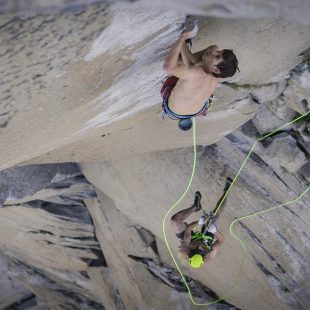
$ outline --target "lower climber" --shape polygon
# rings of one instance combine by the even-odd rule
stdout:
[[[180,239],[181,243],[179,248],[180,252],[185,259],[189,261],[190,265],[194,268],[200,268],[203,264],[205,262],[209,261],[215,257],[224,241],[224,235],[217,230],[215,222],[223,208],[226,201],[226,197],[219,209],[217,210],[232,182],[232,178],[227,178],[223,194],[219,200],[214,210],[210,213],[211,217],[215,215],[212,219],[211,224],[206,227],[204,217],[201,217],[199,221],[188,224],[183,221],[187,218],[194,212],[200,211],[202,207],[200,203],[201,199],[201,195],[198,190],[195,194],[194,205],[187,209],[180,211],[171,217],[171,223],[176,235]],[[200,227],[200,231],[195,231],[195,227]]]
[[[236,72],[238,68],[238,60],[232,50],[228,49],[222,49],[221,51],[217,45],[212,45],[201,51],[192,54],[187,43],[191,43],[191,39],[196,36],[198,29],[197,24],[192,31],[183,32],[179,38],[174,44],[165,59],[163,69],[170,74],[160,91],[163,99],[163,110],[166,115],[173,119],[179,120],[179,128],[183,130],[189,130],[192,126],[191,118],[200,115],[206,115],[206,112],[213,97],[213,93],[218,83],[218,78],[225,78],[233,76]]]

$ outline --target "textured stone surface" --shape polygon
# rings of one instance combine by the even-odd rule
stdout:
[[[282,133],[268,140],[268,144],[265,148],[265,151],[263,157],[267,163],[271,166],[273,166],[275,170],[282,169],[286,169],[289,173],[293,173],[300,169],[307,161],[305,154],[297,147],[296,140],[287,133]]]
[[[0,280],[0,287],[4,286],[0,299],[1,304],[11,305],[17,309],[43,309],[47,307],[57,310],[61,305],[66,307],[70,304],[80,305],[84,309],[99,309],[103,308],[96,282],[91,279],[87,272],[93,273],[92,268],[102,269],[106,268],[106,262],[96,239],[91,218],[82,200],[96,195],[93,187],[85,179],[76,164],[49,164],[11,168],[0,173],[0,182],[3,196],[4,204],[0,211],[1,232],[0,247],[4,254],[1,266],[3,274]],[[8,189],[9,193],[3,190]]]
[[[34,99],[40,91],[46,88],[48,82],[57,79],[74,63],[78,62],[81,56],[88,50],[89,46],[92,42],[109,23],[109,18],[106,10],[106,6],[102,5],[90,9],[82,8],[76,12],[64,12],[58,15],[41,15],[27,14],[22,16],[12,15],[0,17],[1,33],[1,43],[0,50],[1,72],[0,89],[1,93],[0,118],[0,128],[5,128],[12,117],[14,117],[22,108],[27,110],[33,108]],[[39,111],[45,108],[42,102],[37,108]],[[62,89],[68,87],[67,83],[62,83]],[[47,99],[51,101],[55,100],[54,96]],[[64,100],[65,94],[60,100]],[[29,119],[33,120],[35,116]]]
[[[95,296],[87,296],[87,292],[85,289],[82,295],[77,292],[70,290],[61,284],[54,281],[47,277],[42,270],[38,270],[35,268],[26,265],[18,261],[13,261],[12,266],[10,270],[10,274],[16,277],[20,281],[26,284],[38,297],[42,308],[61,309],[65,308],[71,309],[75,309],[77,308],[85,310],[90,309],[104,309],[101,303],[97,303]],[[84,283],[89,280],[85,277]]]
[[[297,204],[291,205],[291,210],[287,208],[242,222],[243,225],[235,227],[236,233],[246,241],[249,253],[239,286],[234,296],[225,300],[241,308],[250,308],[255,297],[262,294],[268,298],[257,301],[261,309],[268,309],[272,306],[286,309],[307,307],[308,286],[306,280],[307,276],[309,248],[300,246],[307,243],[308,230],[306,224],[308,220],[307,209],[308,194]],[[157,152],[149,154],[129,156],[105,163],[87,164],[82,165],[84,173],[95,186],[105,191],[114,202],[117,209],[131,219],[148,229],[162,241],[163,237],[161,225],[164,215],[171,206],[182,194],[186,187],[191,171],[192,149],[179,149],[174,151]],[[273,167],[255,155],[247,165],[229,196],[228,204],[218,225],[219,229],[224,233],[226,240],[224,247],[216,261],[209,264],[203,272],[193,272],[177,254],[178,243],[168,223],[167,228],[168,240],[185,274],[198,280],[221,296],[226,297],[236,276],[243,253],[242,247],[229,235],[229,223],[235,218],[295,199],[301,192],[305,185],[301,179],[295,184],[286,175],[282,176],[274,172]],[[226,175],[234,176],[252,144],[240,138],[239,143],[236,139],[232,141],[224,139],[212,147],[199,147],[197,169],[190,192],[176,209],[179,210],[191,205],[195,190],[200,190],[203,195],[202,205],[208,210],[212,209],[221,193]],[[164,261],[169,264],[173,264],[167,253],[163,252]]]
[[[289,0],[276,0],[255,2],[250,0],[244,1],[223,1],[219,2],[215,0],[196,0],[195,2],[188,0],[166,2],[161,0],[155,2],[150,0],[140,0],[135,3],[138,7],[142,6],[148,8],[153,7],[168,8],[172,10],[177,10],[193,14],[230,18],[246,18],[283,17],[301,24],[309,24],[307,12],[310,11],[309,2],[305,0],[296,0],[293,5]],[[22,0],[15,0],[14,2],[7,0],[1,0],[1,12],[40,12],[71,11],[79,10],[87,5],[105,2],[104,0],[54,0],[52,4],[49,0],[27,0],[26,2]],[[108,3],[117,2],[115,0]],[[132,3],[132,1],[128,0],[126,1]]]
[[[278,83],[272,83],[256,87],[255,86],[251,87],[252,92],[251,92],[253,96],[257,99],[259,103],[264,103],[269,102],[278,98],[284,91],[287,87],[287,80],[283,80]]]
[[[29,297],[33,297],[33,293],[25,286],[21,283],[17,281],[13,278],[9,276],[8,272],[9,266],[8,257],[1,252],[0,253],[0,308],[5,309],[9,306],[24,299],[28,299]]]
[[[284,95],[283,99],[287,105],[302,114],[306,112],[307,108],[309,109],[306,104],[302,103],[305,100],[309,101],[310,97],[310,71],[308,65],[304,65],[299,68],[299,72],[292,77],[289,81],[288,87],[285,90],[283,94]]]
[[[4,170],[0,172],[1,187],[0,198],[1,203],[10,202],[15,203],[13,202],[27,201],[27,195],[32,200],[36,200],[32,196],[43,190],[50,190],[51,192],[55,189],[59,191],[62,188],[70,188],[71,185],[82,183],[82,176],[78,167],[74,164],[63,164],[55,165],[52,164],[48,165],[31,165],[23,167],[15,167],[10,169]],[[58,196],[59,192],[57,194],[53,196]],[[83,182],[87,184],[86,180]]]
[[[130,5],[118,4],[108,9],[104,6],[92,6],[78,13],[64,13],[60,15],[41,16],[23,20],[12,20],[1,28],[5,42],[1,59],[2,70],[11,77],[4,76],[3,93],[4,113],[9,113],[11,118],[1,130],[2,168],[38,158],[38,162],[60,162],[91,160],[112,157],[120,150],[110,150],[114,143],[107,143],[110,134],[117,131],[122,137],[124,131],[131,135],[132,148],[124,151],[129,153],[138,150],[139,145],[147,145],[139,135],[142,130],[149,135],[162,129],[149,143],[155,146],[163,140],[157,137],[166,137],[162,132],[173,131],[176,127],[174,122],[162,124],[157,113],[160,108],[159,86],[164,74],[161,69],[163,59],[169,47],[179,34],[186,15],[171,11],[137,9]],[[310,46],[308,35],[309,27],[274,19],[258,20],[223,20],[199,17],[200,31],[192,46],[195,51],[214,43],[218,43],[220,47],[233,48],[239,57],[241,71],[230,81],[241,84],[257,85],[281,81],[289,76],[289,71],[299,64],[303,57],[298,55]],[[241,97],[242,91],[232,95],[226,92],[224,88],[219,88],[214,95],[221,97],[216,109],[202,123],[206,124],[203,130],[210,133],[202,143],[213,143],[248,120],[256,111],[246,92]],[[32,75],[35,71],[43,75],[34,80],[43,82],[44,88],[37,92]],[[25,53],[29,42],[42,48],[34,50],[33,59]],[[17,42],[22,50],[17,54],[12,44],[14,35],[19,35]],[[294,49],[279,49],[289,39]],[[23,77],[27,77],[25,84],[16,86],[15,81]],[[52,61],[53,70],[47,74],[45,68]],[[5,90],[17,92],[5,99]],[[266,57],[267,48],[270,54],[277,53],[277,58]],[[21,29],[34,29],[24,35],[20,34]],[[160,149],[167,149],[171,143],[167,141]],[[185,140],[180,146],[172,145],[171,148],[189,145]],[[48,43],[46,46],[41,46],[40,37]],[[137,133],[129,130],[138,124]],[[27,99],[31,88],[31,105]],[[18,78],[14,76],[14,70],[19,72]],[[33,60],[42,59],[42,63]],[[14,101],[14,107],[8,104]],[[217,120],[216,126],[211,120]],[[151,148],[140,151],[152,151]],[[221,95],[222,89],[226,94]],[[49,143],[45,144],[48,136]],[[27,126],[27,133],[23,130]],[[176,129],[174,135],[179,134]],[[183,139],[183,134],[178,140]]]
[[[262,135],[266,133],[270,132],[280,127],[281,125],[290,121],[296,117],[297,113],[285,104],[282,99],[276,99],[276,100],[269,102],[265,104],[261,104],[257,110],[257,112],[252,119],[252,121],[255,126],[260,133]]]
[[[302,175],[306,178],[309,183],[310,181],[310,163],[308,163],[302,167],[301,171]]]
[[[296,2],[280,1],[170,1],[103,2],[99,5],[86,5],[97,1],[16,1],[0,2],[0,62],[1,66],[0,99],[0,249],[1,253],[0,306],[16,309],[180,309],[190,310],[194,308],[171,259],[163,239],[162,222],[164,215],[185,189],[191,173],[193,155],[192,132],[181,132],[174,121],[160,119],[160,83],[165,75],[161,68],[166,53],[187,22],[197,19],[200,26],[198,36],[193,41],[193,52],[215,43],[224,48],[233,48],[239,59],[240,72],[216,88],[217,101],[208,116],[196,118],[198,151],[197,168],[190,192],[177,208],[185,208],[192,204],[194,193],[198,189],[203,193],[203,206],[210,211],[220,196],[227,176],[234,176],[257,137],[282,125],[297,115],[309,110],[309,2],[301,0]],[[246,242],[248,253],[235,293],[230,295],[243,255],[242,246],[229,235],[229,225],[234,218],[293,200],[309,186],[310,131],[308,118],[285,129],[257,146],[228,197],[228,203],[217,225],[227,239],[216,260],[206,265],[204,270],[194,271],[177,255],[198,301],[203,302],[220,295],[226,301],[209,309],[309,309],[309,192],[299,201],[255,218],[244,220],[233,229]],[[177,253],[179,245],[167,219],[167,235],[173,251]],[[75,164],[49,164],[80,161],[88,182]],[[185,13],[200,13],[200,17],[186,17]],[[15,165],[27,165],[4,170]]]

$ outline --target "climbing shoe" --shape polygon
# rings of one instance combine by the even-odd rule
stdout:
[[[224,191],[227,191],[232,183],[234,181],[229,177],[227,177],[224,189]]]
[[[195,212],[199,211],[199,209],[200,211],[202,207],[200,202],[201,198],[201,194],[198,190],[195,194],[194,207],[195,205],[196,209]]]

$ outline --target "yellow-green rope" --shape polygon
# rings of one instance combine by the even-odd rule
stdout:
[[[185,191],[176,203],[172,205],[166,214],[163,220],[163,233],[165,242],[169,252],[176,267],[187,289],[192,303],[197,306],[208,306],[220,302],[224,298],[219,298],[207,303],[198,303],[194,300],[192,295],[191,290],[172,252],[167,239],[165,227],[166,221],[169,215],[175,208],[183,199],[187,193],[191,185],[194,175],[196,167],[196,160],[197,156],[196,145],[196,127],[195,120],[193,117],[193,147],[194,153],[192,173],[186,189]],[[240,276],[245,259],[247,251],[245,243],[234,234],[232,229],[235,223],[242,220],[268,212],[273,210],[293,203],[298,201],[304,195],[310,190],[309,186],[304,192],[295,199],[291,201],[275,206],[269,208],[261,211],[255,212],[245,216],[235,219],[230,225],[230,233],[234,238],[240,242],[244,250],[244,254],[240,265],[239,272],[237,276],[233,286],[234,288],[231,292],[236,289],[238,280]],[[285,124],[277,129],[266,135],[256,140],[242,164],[238,172],[232,182],[230,186],[223,197],[215,213],[216,215],[219,210],[243,168],[248,159],[251,155],[257,143],[270,136],[282,129],[290,125],[307,116],[310,112],[310,111],[298,117],[290,122]],[[229,294],[230,297],[233,294]]]

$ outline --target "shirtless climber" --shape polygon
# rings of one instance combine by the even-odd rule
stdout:
[[[161,94],[163,98],[163,110],[170,118],[179,120],[179,128],[183,130],[189,130],[192,125],[191,118],[198,115],[205,115],[218,82],[218,78],[225,78],[233,76],[236,72],[238,68],[238,60],[232,50],[226,49],[220,50],[217,45],[212,45],[205,49],[196,53],[192,54],[186,42],[191,42],[190,40],[197,35],[198,28],[197,24],[192,31],[182,33],[180,37],[174,44],[165,59],[163,69],[171,75],[166,79],[161,90]]]
[[[198,221],[192,222],[190,225],[183,221],[194,212],[200,211],[202,207],[200,203],[201,195],[198,190],[195,194],[195,198],[193,206],[187,209],[180,211],[171,217],[171,223],[177,237],[182,241],[179,250],[182,255],[190,264],[194,268],[200,268],[203,264],[205,262],[209,261],[215,257],[224,241],[224,236],[217,230],[214,219],[209,227],[207,227],[203,217]],[[232,182],[231,178],[227,178],[223,194],[217,203],[216,207],[211,214],[214,214],[230,186]],[[216,214],[216,218],[218,218],[219,212],[223,210],[226,199],[226,197],[220,208]],[[200,227],[200,230],[195,231],[196,226]]]

